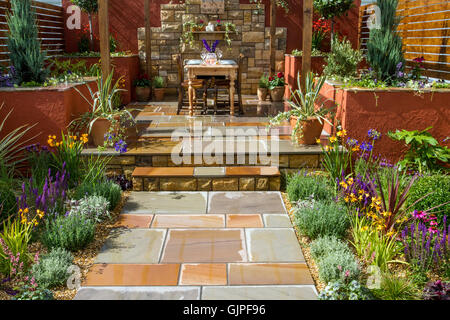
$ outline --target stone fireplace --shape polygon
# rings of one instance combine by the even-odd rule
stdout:
[[[265,26],[265,9],[263,5],[260,9],[256,4],[240,4],[238,0],[186,0],[186,4],[162,4],[160,9],[161,21],[161,27],[153,27],[151,39],[153,75],[159,75],[166,79],[168,87],[174,91],[179,80],[175,55],[182,52],[184,59],[200,59],[200,54],[202,47],[202,38],[209,41],[220,40],[219,47],[224,53],[223,59],[237,59],[241,52],[245,57],[242,70],[242,94],[256,94],[259,80],[264,73],[268,74],[270,53],[269,28]],[[228,47],[225,41],[223,32],[197,32],[193,33],[195,41],[192,48],[188,45],[180,42],[183,27],[183,23],[190,21],[197,22],[202,19],[207,25],[209,21],[215,24],[219,18],[222,23],[231,22],[236,25],[237,34],[230,34],[231,46]],[[282,65],[286,48],[286,38],[287,32],[286,28],[276,28],[276,70],[284,71]],[[139,53],[142,69],[145,64],[145,28],[138,28]]]

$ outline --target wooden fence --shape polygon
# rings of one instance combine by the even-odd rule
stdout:
[[[37,23],[39,30],[39,37],[42,49],[46,51],[48,56],[51,57],[60,54],[64,52],[64,19],[62,7],[41,2],[33,1],[33,6],[36,12]],[[4,66],[9,64],[9,53],[7,43],[7,38],[9,30],[6,20],[6,13],[10,8],[10,0],[0,0],[0,64]]]
[[[450,80],[450,1],[446,0],[399,0],[399,4],[397,10],[397,14],[402,17],[398,29],[403,41],[403,46],[408,66],[411,66],[413,59],[417,57],[424,57],[425,61],[426,75],[432,77]],[[366,5],[360,7],[359,36],[359,44],[361,49],[365,51],[370,32],[367,26],[367,21],[370,15],[374,12],[368,9],[372,5]]]

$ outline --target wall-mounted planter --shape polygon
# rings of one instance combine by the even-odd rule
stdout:
[[[450,146],[450,141],[442,142],[446,137],[450,136],[450,89],[424,89],[420,92],[403,88],[377,89],[353,88],[345,88],[338,84],[333,84],[327,81],[324,85],[320,93],[323,98],[329,99],[337,104],[337,118],[350,137],[354,138],[361,142],[367,139],[368,129],[376,129],[382,133],[382,139],[376,143],[374,151],[376,155],[380,154],[392,161],[397,161],[406,149],[401,143],[393,141],[385,134],[389,131],[393,131],[397,129],[416,130],[423,130],[430,126],[434,127],[430,131],[437,140],[442,144]],[[326,123],[324,129],[328,132],[332,132],[332,128]]]
[[[139,76],[140,66],[139,56],[136,54],[133,55],[114,57],[111,58],[111,63],[114,68],[115,72],[114,81],[116,81],[119,77],[123,77],[124,81],[121,88],[127,91],[121,92],[123,104],[127,104],[136,99],[134,90],[133,85],[133,81]],[[99,62],[100,58],[98,57],[67,56],[63,56],[56,58],[59,60],[71,60],[75,63],[82,60],[86,61],[86,65],[89,67]]]
[[[293,91],[298,89],[297,82],[297,76],[299,72],[301,75],[302,63],[302,56],[296,56],[285,54],[285,77],[287,85],[285,92],[285,98],[287,99],[291,96],[290,87]],[[318,74],[322,74],[325,61],[323,56],[312,56],[311,59],[311,67],[312,71]]]
[[[38,135],[30,144],[38,142],[46,146],[48,135],[53,135],[60,136],[61,131],[67,132],[67,127],[70,122],[84,113],[90,110],[90,104],[85,100],[76,89],[78,89],[84,96],[89,97],[88,85],[93,91],[97,90],[96,80],[92,79],[82,84],[73,84],[64,86],[54,87],[22,88],[0,88],[0,104],[4,105],[0,112],[0,119],[3,119],[10,110],[14,109],[11,116],[8,119],[3,133],[7,133],[18,127],[25,125],[30,126],[36,124],[27,135],[28,138]]]

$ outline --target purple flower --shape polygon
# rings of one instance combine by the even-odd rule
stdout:
[[[368,132],[368,136],[374,140],[379,140],[381,137],[381,133],[374,129],[370,129]]]
[[[360,146],[361,150],[365,151],[370,152],[373,150],[373,145],[366,142],[363,142]]]

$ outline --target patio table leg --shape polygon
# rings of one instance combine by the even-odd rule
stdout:
[[[234,116],[235,112],[234,107],[234,103],[235,85],[235,73],[233,72],[231,72],[229,77],[230,79],[230,115],[233,116]]]
[[[191,116],[191,118],[194,114],[193,97],[192,79],[193,78],[189,77],[189,86],[188,90],[189,104],[189,116]]]

